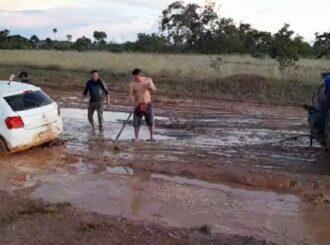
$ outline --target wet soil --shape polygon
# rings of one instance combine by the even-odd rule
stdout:
[[[102,216],[97,214],[79,210],[73,207],[69,203],[55,204],[48,204],[41,201],[37,201],[27,200],[0,191],[0,244],[24,244],[28,245],[43,244],[132,244],[238,244],[248,244],[255,245],[270,244],[263,241],[259,241],[251,237],[245,237],[236,235],[212,234],[207,226],[190,229],[179,229],[167,227],[149,223],[132,221],[119,217]]]
[[[206,225],[211,233],[198,240],[186,240],[174,234],[178,243],[206,243],[216,236],[221,239],[230,235],[240,235],[244,244],[246,237],[254,237],[251,243],[265,240],[281,244],[328,244],[330,224],[330,156],[317,145],[309,147],[308,130],[305,111],[297,107],[279,107],[267,105],[197,98],[170,98],[164,95],[157,95],[155,102],[157,118],[156,142],[147,142],[148,132],[144,127],[141,133],[143,141],[136,143],[132,142],[133,130],[129,123],[118,143],[119,150],[114,151],[112,142],[130,111],[125,93],[113,91],[111,112],[105,112],[105,130],[101,133],[90,129],[86,119],[86,104],[79,104],[79,93],[75,91],[57,91],[47,90],[63,108],[61,112],[65,125],[65,131],[62,136],[62,144],[47,146],[0,158],[0,188],[21,198],[40,199],[55,204],[69,202],[79,209],[79,215],[84,216],[86,211],[97,213],[110,222],[121,217],[124,223],[115,224],[116,229],[126,223],[144,229],[142,223],[166,233],[168,229],[181,232]],[[175,241],[165,236],[161,240],[170,245]],[[232,240],[222,240],[224,244],[238,244]],[[134,239],[141,239],[140,235],[135,235]],[[118,241],[126,242],[120,236]]]

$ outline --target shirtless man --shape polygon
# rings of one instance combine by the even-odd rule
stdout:
[[[140,69],[136,69],[132,71],[133,78],[129,85],[129,98],[131,103],[134,108],[133,120],[133,124],[135,131],[135,138],[137,142],[139,139],[139,135],[142,118],[144,117],[147,124],[149,128],[150,136],[150,140],[154,140],[153,136],[154,130],[154,109],[151,103],[151,93],[156,92],[156,87],[152,79],[141,75],[142,71]]]

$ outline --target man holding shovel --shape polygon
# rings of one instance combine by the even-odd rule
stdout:
[[[86,84],[83,94],[82,100],[89,95],[90,99],[88,109],[88,119],[94,130],[95,128],[93,116],[95,111],[98,113],[99,129],[101,132],[103,129],[103,106],[105,99],[107,105],[110,105],[110,98],[109,91],[105,82],[100,79],[99,74],[97,70],[92,70],[91,73],[91,78]]]
[[[133,124],[135,131],[135,140],[138,141],[139,139],[139,135],[142,118],[144,117],[148,127],[149,127],[150,137],[151,142],[155,139],[153,138],[154,128],[154,109],[151,103],[151,93],[156,92],[156,87],[154,83],[151,78],[146,77],[141,74],[142,72],[139,68],[132,71],[133,78],[129,85],[129,97],[130,101],[134,108],[133,119]]]

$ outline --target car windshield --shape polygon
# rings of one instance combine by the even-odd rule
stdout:
[[[29,91],[22,94],[15,95],[6,97],[4,98],[6,102],[7,102],[14,112],[27,110],[36,108],[48,105],[52,103],[54,103],[53,102],[50,97],[45,94],[44,92],[40,91]]]

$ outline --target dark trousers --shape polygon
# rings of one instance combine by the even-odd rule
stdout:
[[[88,108],[88,119],[91,125],[94,127],[94,122],[93,115],[94,117],[94,112],[97,111],[98,116],[99,126],[102,127],[103,125],[103,103],[98,103],[90,102]]]

